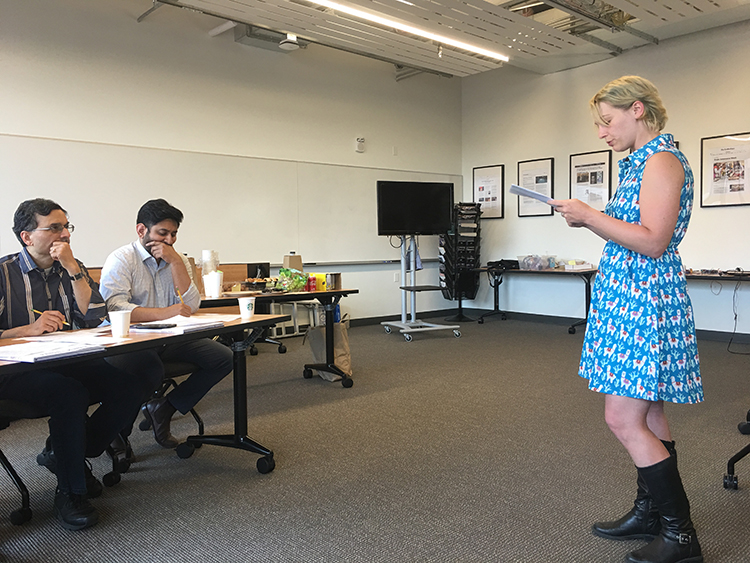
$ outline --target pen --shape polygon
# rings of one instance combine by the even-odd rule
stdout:
[[[43,314],[41,311],[34,309],[32,309],[33,312],[40,315]],[[69,322],[63,321],[63,324],[67,326],[70,326]]]
[[[177,287],[175,287],[176,292],[179,298],[181,303],[184,305],[185,304],[183,299],[181,293]]]

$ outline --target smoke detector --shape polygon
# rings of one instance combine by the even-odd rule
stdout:
[[[279,48],[286,51],[292,51],[297,50],[300,46],[297,40],[297,36],[291,33],[287,33],[286,38],[281,40],[279,43]]]

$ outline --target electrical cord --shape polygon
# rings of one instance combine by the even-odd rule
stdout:
[[[739,277],[735,285],[732,298],[732,305],[734,321],[733,331],[727,346],[727,352],[737,355],[750,355],[750,352],[745,352],[733,351],[731,348],[737,330],[738,318],[738,292],[743,280],[746,276],[745,273],[738,268],[737,271],[741,273],[737,274]]]

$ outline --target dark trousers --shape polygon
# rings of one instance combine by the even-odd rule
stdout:
[[[176,361],[193,363],[199,368],[167,395],[170,403],[183,414],[187,413],[207,394],[209,390],[231,372],[233,367],[233,355],[231,350],[226,346],[210,339],[200,339],[178,344],[167,345],[156,349],[109,357],[107,361],[118,368],[133,374],[138,374],[143,380],[153,383],[151,390],[146,396],[142,397],[142,402],[146,401],[159,386],[164,378],[164,369],[163,362]],[[124,432],[129,435],[127,427]]]
[[[57,367],[52,370],[37,370],[0,377],[0,398],[14,400],[32,405],[49,415],[50,436],[57,463],[58,488],[62,491],[75,494],[86,493],[85,476],[85,457],[98,457],[138,409],[143,391],[135,377],[117,369],[102,359],[94,359]],[[100,403],[92,415],[87,417],[89,405]]]

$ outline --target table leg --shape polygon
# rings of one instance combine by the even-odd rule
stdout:
[[[576,334],[576,327],[584,325],[587,323],[587,318],[590,306],[591,294],[591,278],[596,272],[593,273],[579,274],[579,277],[584,280],[585,284],[585,307],[584,318],[574,323],[570,326],[568,330],[569,334]]]
[[[503,279],[503,271],[491,271],[490,274],[494,279],[494,284],[490,284],[493,289],[493,310],[482,314],[477,321],[479,325],[484,323],[484,318],[490,316],[500,313],[502,321],[507,319],[506,312],[499,309],[499,287],[502,283]]]
[[[272,451],[249,438],[247,434],[247,385],[246,350],[264,333],[264,327],[254,328],[247,337],[242,333],[234,334],[231,348],[233,352],[233,379],[234,415],[234,433],[225,435],[199,435],[189,436],[186,441],[178,446],[177,451],[178,456],[182,458],[190,457],[196,447],[206,444],[241,449],[262,455],[256,465],[259,473],[268,473],[276,467]]]

